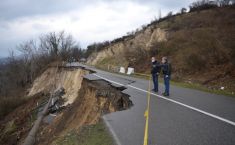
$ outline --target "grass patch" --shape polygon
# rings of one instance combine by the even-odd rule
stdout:
[[[193,83],[189,83],[181,82],[171,81],[171,84],[176,86],[180,86],[181,87],[194,89],[210,93],[215,94],[228,96],[233,97],[235,97],[235,94],[228,90],[224,90],[210,89],[200,84]]]
[[[226,90],[220,90],[214,89],[210,89],[200,84],[194,83],[179,82],[177,81],[171,80],[171,85],[177,86],[185,88],[189,88],[198,90],[214,94],[223,95],[233,97],[235,97],[235,95],[232,91]],[[135,74],[133,75],[131,75],[131,76],[147,80],[150,78],[148,77],[143,75]],[[163,80],[161,79],[158,80],[160,81],[158,82],[163,83]]]
[[[114,142],[111,135],[109,133],[105,126],[105,125],[102,121],[94,125],[88,125],[81,128],[80,131],[75,130],[75,129],[70,131],[64,136],[56,140],[54,144],[53,142],[53,145],[114,145]]]
[[[5,126],[2,132],[1,134],[0,132],[0,143],[2,140],[3,139],[8,136],[12,134],[16,131],[17,127],[14,120],[10,121],[5,125]]]
[[[38,112],[37,110],[33,110],[30,115],[29,122],[30,126],[31,125],[37,120],[37,116]]]
[[[6,124],[4,131],[4,134],[8,134],[13,133],[16,129],[17,128],[15,124],[14,120],[10,121]]]

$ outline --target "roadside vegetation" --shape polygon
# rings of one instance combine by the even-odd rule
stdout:
[[[79,131],[73,130],[67,132],[64,136],[60,137],[53,142],[52,145],[115,145],[112,137],[106,127],[102,120],[98,123],[93,125],[87,125],[82,127]]]
[[[172,79],[176,82],[198,84],[209,90],[216,90],[220,91],[221,87],[231,94],[235,91],[235,40],[235,18],[235,5],[234,1],[226,0],[222,0],[214,2],[205,0],[200,1],[196,1],[189,6],[188,13],[184,7],[176,14],[169,12],[167,16],[153,20],[150,24],[144,25],[141,28],[127,34],[127,35],[109,42],[99,43],[94,44],[88,47],[92,57],[90,57],[91,63],[93,58],[93,57],[104,51],[117,49],[124,50],[122,53],[113,54],[113,56],[101,57],[92,64],[100,68],[106,68],[113,65],[118,67],[122,66],[126,67],[130,66],[134,67],[136,72],[146,73],[150,73],[150,59],[153,55],[160,61],[162,56],[168,56],[173,68]],[[157,39],[151,41],[151,45],[149,49],[146,49],[149,39],[153,33],[149,33],[157,30],[160,29],[166,33],[166,41],[159,42]],[[118,44],[121,47],[117,47]]]
[[[226,90],[218,89],[209,88],[204,85],[197,83],[192,83],[191,81],[185,82],[173,80],[171,80],[171,85],[177,86],[181,87],[194,89],[206,92],[214,94],[223,95],[231,97],[235,97],[235,93],[234,91],[225,89]],[[136,73],[129,75],[121,73],[119,73],[119,69],[121,68],[114,66],[110,66],[108,70],[108,67],[98,66],[96,67],[102,70],[107,71],[121,75],[126,76],[138,78],[142,79],[149,80],[149,79],[151,75],[146,73]],[[163,79],[160,74],[159,82],[162,83],[163,83]]]
[[[54,32],[48,33],[43,35],[36,40],[31,40],[24,42],[17,46],[18,51],[22,52],[20,56],[16,56],[12,50],[4,62],[0,63],[0,120],[10,112],[16,108],[24,103],[27,99],[27,90],[32,84],[36,77],[37,77],[49,67],[52,65],[60,65],[64,61],[68,61],[72,58],[77,59],[81,58],[84,52],[76,43],[71,35],[67,34],[63,31],[58,33]]]
[[[136,72],[149,74],[150,70],[150,57],[155,55],[158,60],[163,56],[168,56],[173,67],[172,84],[197,89],[213,93],[234,96],[235,88],[235,4],[234,0],[219,0],[215,3],[208,0],[203,0],[192,3],[189,7],[189,12],[185,7],[175,14],[169,12],[167,16],[154,19],[150,24],[144,25],[140,28],[132,32],[128,32],[126,36],[109,41],[105,41],[100,43],[94,43],[88,46],[86,50],[82,50],[72,36],[63,31],[59,32],[53,32],[41,35],[38,39],[25,41],[17,46],[18,51],[22,52],[20,56],[16,56],[15,52],[11,51],[8,58],[0,63],[0,132],[0,142],[4,143],[5,139],[11,138],[13,143],[19,139],[16,130],[23,127],[20,125],[24,124],[23,133],[28,132],[36,118],[36,114],[31,114],[31,118],[27,121],[17,118],[16,116],[26,117],[30,113],[32,106],[36,106],[36,99],[27,98],[28,90],[32,85],[35,79],[39,76],[49,67],[63,65],[63,62],[68,62],[77,61],[83,58],[89,59],[101,52],[109,49],[116,44],[120,44],[124,47],[122,55],[116,55],[104,57],[95,64],[98,68],[105,69],[114,66],[130,66],[134,67]],[[84,144],[88,145],[93,144],[112,145],[113,142],[103,123],[99,122],[99,124],[83,126],[80,131],[76,130],[72,130],[54,142],[56,144]],[[149,49],[143,49],[146,47],[145,34],[147,30],[153,31],[159,28],[168,34],[166,36],[167,41],[152,41]],[[14,113],[9,118],[8,114],[12,112]],[[223,90],[219,89],[222,87],[226,88]],[[140,40],[134,41],[138,38]]]

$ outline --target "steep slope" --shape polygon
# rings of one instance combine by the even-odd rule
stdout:
[[[141,51],[143,48],[143,51],[148,51],[153,47],[154,43],[159,42],[163,42],[167,40],[167,33],[164,29],[158,28],[155,29],[152,25],[151,27],[145,28],[147,29],[142,32],[141,32],[134,36],[134,38],[127,38],[123,41],[112,44],[104,49],[104,50],[97,52],[99,53],[94,53],[90,56],[88,60],[88,64],[95,65],[100,65],[98,64],[104,65],[107,63],[125,66],[129,65],[128,58],[129,53],[136,53],[136,51]]]
[[[33,85],[29,92],[28,96],[32,96],[38,93],[43,92],[49,93],[57,88],[62,87],[66,90],[66,94],[62,97],[66,100],[65,105],[73,103],[81,86],[81,83],[83,79],[83,75],[87,74],[90,72],[79,69],[73,68],[59,68],[57,71],[56,67],[53,67],[49,68],[39,77],[35,80]]]
[[[36,144],[40,145],[45,144],[45,145],[50,144],[58,144],[58,140],[72,131],[76,131],[79,135],[80,128],[87,125],[92,125],[98,123],[100,120],[102,115],[106,113],[118,111],[129,108],[133,104],[129,99],[129,95],[124,94],[119,90],[112,86],[108,83],[104,81],[100,80],[95,81],[91,81],[84,79],[82,83],[82,86],[73,104],[67,108],[61,113],[57,116],[53,123],[54,124],[43,126],[40,131],[37,137],[39,141]],[[80,142],[74,142],[74,144],[80,144]],[[50,134],[53,134],[53,137],[50,137]]]
[[[88,64],[90,64],[106,69],[108,65],[123,66],[133,66],[139,72],[149,73],[150,67],[150,56],[156,56],[160,60],[162,56],[168,56],[173,68],[173,79],[179,81],[186,81],[198,83],[216,88],[223,86],[227,89],[235,91],[235,40],[235,10],[234,5],[230,7],[225,7],[205,10],[172,16],[159,22],[157,21],[153,22],[142,30],[111,44],[100,51],[92,53],[92,54],[88,59]]]
[[[78,136],[80,135],[80,129],[85,126],[94,125],[100,122],[102,115],[108,113],[127,109],[133,104],[129,98],[130,96],[121,92],[123,88],[118,88],[111,85],[107,82],[100,80],[91,81],[83,78],[83,76],[90,73],[89,71],[76,67],[66,67],[62,66],[60,67],[50,67],[35,80],[29,91],[27,101],[0,121],[0,144],[8,145],[17,144],[22,144],[37,118],[50,96],[50,93],[55,91],[55,89],[62,87],[64,88],[65,94],[56,101],[60,102],[55,105],[57,109],[50,112],[44,117],[43,122],[39,128],[39,130],[36,135],[36,144],[44,145],[55,143],[56,145],[59,140],[71,132],[75,131]],[[76,140],[73,144],[78,144],[80,140]]]

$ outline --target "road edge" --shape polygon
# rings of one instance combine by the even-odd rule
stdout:
[[[103,120],[105,125],[109,132],[112,136],[115,142],[115,145],[122,145],[118,137],[117,136],[117,135],[108,121],[105,115],[102,116],[102,120]]]

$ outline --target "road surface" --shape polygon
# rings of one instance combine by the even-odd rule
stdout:
[[[235,98],[219,95],[212,94],[192,89],[177,87],[179,86],[171,86],[171,93],[170,97],[164,97],[158,94],[151,93],[149,113],[148,141],[148,145],[235,145]],[[103,117],[115,140],[118,145],[143,145],[145,132],[146,120],[144,116],[147,106],[147,99],[148,81],[146,80],[115,74],[103,71],[90,67],[82,65],[82,66],[95,71],[97,73],[86,75],[85,77],[91,80],[103,79],[111,83],[116,86],[124,86],[127,88],[123,92],[131,96],[130,98],[133,102],[134,106],[127,110],[112,113],[103,116]],[[73,63],[72,66],[81,66],[81,64]],[[163,86],[160,84],[160,90],[163,90]]]

